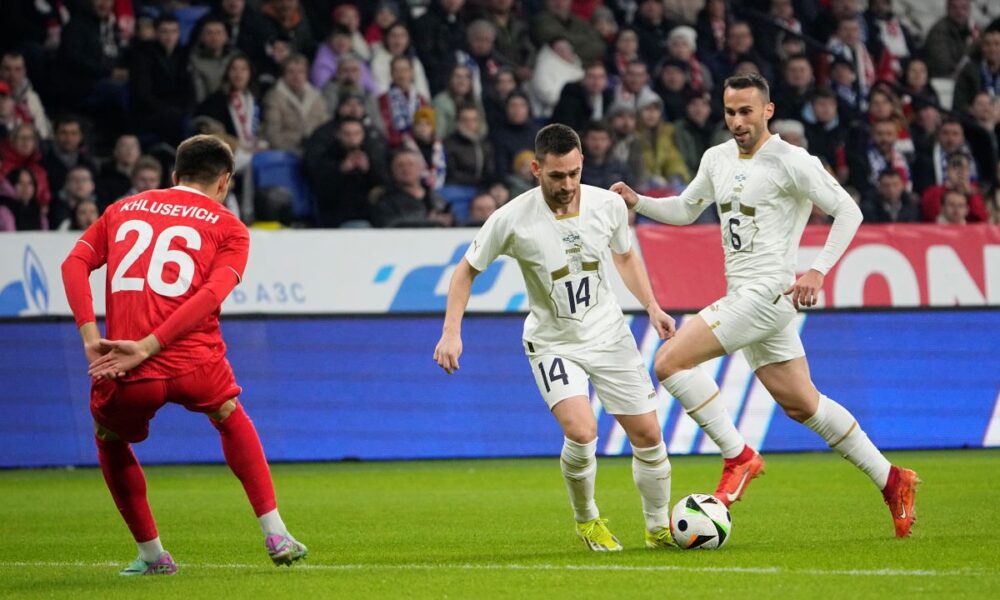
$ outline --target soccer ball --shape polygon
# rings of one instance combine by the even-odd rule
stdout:
[[[680,500],[673,509],[671,515],[671,529],[673,538],[681,549],[719,549],[729,540],[732,525],[730,513],[725,505],[713,496],[705,494],[692,494]]]

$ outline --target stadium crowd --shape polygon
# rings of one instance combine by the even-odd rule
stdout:
[[[225,139],[237,156],[237,173],[228,206],[248,224],[320,227],[478,226],[504,202],[535,185],[530,166],[535,133],[547,122],[564,122],[580,132],[586,159],[582,183],[605,187],[621,179],[648,194],[670,194],[690,181],[706,148],[729,138],[722,116],[722,82],[733,74],[756,70],[770,81],[776,110],[771,129],[820,158],[860,203],[867,222],[1000,223],[1000,2],[986,0],[334,0],[0,0],[0,231],[86,229],[109,204],[126,195],[168,185],[175,145],[193,132],[213,133]],[[700,220],[718,219],[711,209]]]

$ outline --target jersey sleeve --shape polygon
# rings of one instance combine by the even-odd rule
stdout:
[[[233,226],[226,237],[222,240],[209,270],[210,274],[219,269],[225,269],[230,271],[237,277],[237,282],[241,282],[248,260],[250,242],[248,229],[240,223]]]
[[[630,233],[628,225],[628,209],[625,203],[616,197],[612,199],[613,209],[612,208],[613,222],[613,227],[609,243],[611,250],[617,254],[626,254],[631,248],[631,242]]]
[[[714,153],[708,151],[704,156],[696,176],[680,195],[666,198],[655,198],[639,195],[639,201],[635,207],[636,212],[660,222],[676,225],[686,225],[694,222],[705,209],[715,201],[715,193],[711,178],[711,164]]]
[[[475,270],[481,272],[485,271],[494,260],[499,256],[507,253],[508,239],[508,229],[504,216],[507,212],[496,212],[488,218],[473,240],[465,254],[465,258]]]
[[[107,213],[85,231],[62,264],[62,277],[68,303],[78,328],[86,323],[96,321],[89,279],[90,273],[104,265],[107,259],[108,246],[107,235]]]

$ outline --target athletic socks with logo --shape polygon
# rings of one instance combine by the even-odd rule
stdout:
[[[827,442],[830,447],[869,476],[879,489],[884,489],[892,466],[871,441],[850,412],[840,404],[820,393],[817,412],[803,423],[816,432]]]
[[[577,522],[586,522],[599,517],[599,511],[594,500],[597,465],[596,458],[597,438],[586,444],[581,444],[565,437],[560,459],[561,468]]]
[[[739,455],[746,445],[745,439],[736,428],[733,421],[720,397],[718,386],[714,380],[700,368],[696,367],[691,369],[681,371],[661,381],[662,385],[679,401],[689,416],[695,420],[708,436],[720,448],[723,458],[733,458]]]
[[[671,465],[668,458],[665,444],[661,441],[657,446],[646,448],[632,448],[633,457],[632,464],[634,482],[640,493],[643,513],[647,530],[654,532],[665,527],[669,527],[670,511]]]

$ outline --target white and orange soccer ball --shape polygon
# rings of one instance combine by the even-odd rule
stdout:
[[[729,509],[714,496],[706,494],[692,494],[681,499],[674,507],[671,514],[671,527],[673,538],[681,549],[717,549],[725,545],[731,535],[732,523]]]

